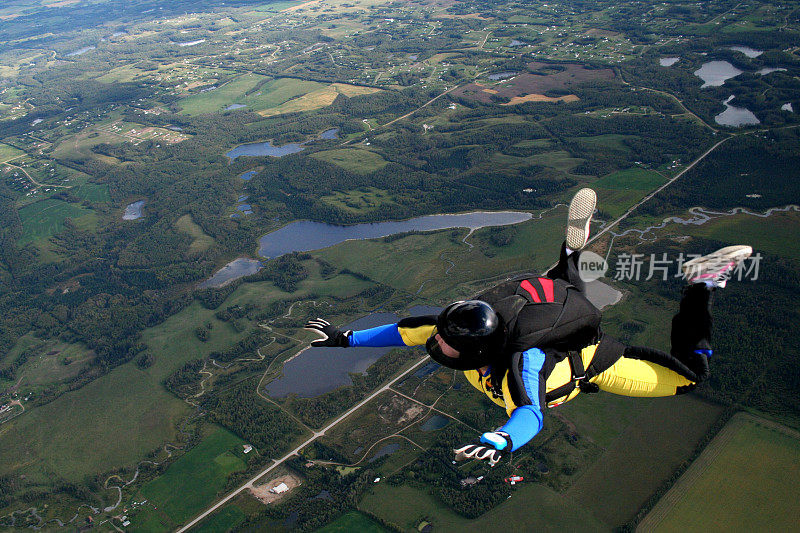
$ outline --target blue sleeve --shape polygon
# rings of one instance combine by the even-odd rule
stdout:
[[[508,434],[511,439],[513,446],[511,451],[515,451],[532,439],[543,428],[543,416],[540,404],[540,384],[539,374],[544,362],[545,354],[537,348],[531,348],[522,354],[522,368],[521,373],[523,385],[530,404],[517,407],[512,413],[508,422],[498,430]]]
[[[356,331],[352,331],[348,337],[350,347],[369,347],[406,346],[398,330],[397,324],[389,324],[364,330]]]

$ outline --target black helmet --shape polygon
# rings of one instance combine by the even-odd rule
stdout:
[[[428,339],[425,347],[434,360],[447,367],[462,370],[476,369],[488,364],[493,356],[499,355],[505,344],[505,325],[503,320],[488,303],[478,300],[469,300],[454,303],[445,308],[437,318],[437,332],[447,344],[459,351],[459,358],[448,357],[444,354],[434,336]]]

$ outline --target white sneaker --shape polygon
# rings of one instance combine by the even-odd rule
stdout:
[[[690,283],[705,283],[710,286],[724,288],[727,282],[737,265],[752,254],[752,247],[743,245],[735,245],[720,249],[710,254],[685,262],[681,268],[685,278]]]
[[[589,238],[589,232],[590,222],[596,207],[597,199],[596,192],[589,188],[583,188],[576,193],[570,203],[568,213],[568,220],[566,232],[566,247],[574,251],[582,249],[586,244]]]

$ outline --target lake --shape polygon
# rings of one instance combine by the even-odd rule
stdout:
[[[703,64],[700,68],[693,73],[704,81],[700,88],[722,86],[726,80],[737,76],[743,72],[727,61],[711,61]]]
[[[289,253],[315,250],[329,247],[347,240],[376,238],[413,231],[430,231],[454,228],[462,228],[477,229],[482,227],[512,225],[528,220],[532,217],[530,213],[522,212],[503,211],[499,212],[477,212],[458,214],[432,215],[414,218],[408,220],[358,224],[349,226],[342,226],[310,221],[299,221],[291,223],[276,231],[262,236],[259,240],[258,255],[267,258],[277,257]]]
[[[242,109],[248,107],[246,106],[248,105],[235,103],[230,105],[225,108],[226,111],[231,110]]]
[[[515,76],[519,73],[517,72],[512,72],[508,71],[510,72],[502,72],[488,75],[487,77],[491,80],[497,81]]]
[[[622,297],[622,293],[609,285],[598,280],[596,280],[585,284],[585,293],[588,300],[599,309],[616,304]]]
[[[660,66],[664,67],[668,67],[673,65],[679,61],[681,59],[678,57],[667,57],[663,58],[660,58],[659,61]]]
[[[87,46],[66,54],[67,57],[72,57],[81,55],[89,51],[96,49],[96,46]]]
[[[319,136],[319,138],[323,140],[329,140],[336,139],[338,138],[338,134],[339,128],[332,128],[322,132]]]
[[[446,426],[450,423],[450,419],[444,416],[438,414],[433,416],[424,422],[419,428],[423,431],[434,431],[442,428]]]
[[[733,106],[729,102],[736,98],[732,95],[722,103],[726,106],[726,110],[714,117],[715,122],[721,125],[728,126],[739,127],[747,125],[752,125],[759,124],[760,121],[752,112],[745,108]]]
[[[266,156],[281,157],[290,154],[300,152],[305,147],[298,143],[291,143],[281,146],[273,146],[270,140],[262,143],[251,143],[238,146],[225,154],[228,158],[232,161],[241,156]]]
[[[143,215],[143,207],[147,201],[141,200],[132,203],[127,206],[126,207],[122,217],[123,220],[135,220],[141,218]]]
[[[235,280],[242,277],[254,274],[260,270],[262,264],[261,261],[247,258],[237,258],[226,265],[215,273],[208,279],[202,282],[197,287],[201,289],[208,288],[217,288],[222,287]]]
[[[734,46],[727,47],[731,50],[738,51],[744,54],[749,58],[754,58],[760,56],[764,52],[759,50],[754,49],[748,46],[738,45]]]
[[[400,449],[401,445],[398,443],[393,443],[382,446],[367,462],[373,462],[382,457],[393,454]]]
[[[784,72],[788,69],[785,68],[779,67],[764,67],[755,72],[760,75],[766,75],[775,72]]]

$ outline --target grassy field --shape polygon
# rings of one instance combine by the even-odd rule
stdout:
[[[180,100],[179,104],[184,114],[195,115],[220,111],[231,104],[240,103],[236,101],[243,98],[246,92],[252,89],[261,81],[265,80],[267,77],[256,74],[250,73],[238,77],[213,90],[190,96]]]
[[[321,84],[302,95],[298,93],[297,97],[294,97],[279,104],[275,104],[264,109],[262,104],[254,109],[261,109],[257,112],[263,116],[273,116],[281,114],[314,110],[330,105],[340,93],[348,97],[379,92],[380,89],[337,83],[326,86]],[[274,96],[266,102],[276,102],[279,94],[287,94],[288,87],[296,91],[299,87],[310,88],[309,84],[317,82],[285,79],[286,80],[275,80],[282,82],[282,91],[275,90]]]
[[[40,407],[26,410],[25,414],[0,427],[0,447],[5,451],[0,457],[0,475],[25,475],[28,481],[48,487],[62,480],[76,483],[84,481],[88,476],[122,466],[131,466],[149,452],[175,437],[176,423],[189,412],[189,406],[166,391],[161,384],[164,376],[155,366],[145,371],[139,370],[133,363],[129,363],[75,391],[64,394],[52,402]]]
[[[770,218],[761,218],[744,214],[715,219],[700,226],[695,226],[687,231],[692,235],[717,240],[733,244],[743,243],[752,244],[756,250],[763,250],[774,255],[800,259],[800,241],[796,238],[800,229],[800,213],[796,212],[774,213]]]
[[[88,201],[92,203],[103,203],[110,202],[110,195],[108,185],[104,183],[93,183],[84,179],[79,181],[75,180],[73,183],[73,188],[69,191],[80,199]]]
[[[651,191],[664,183],[665,178],[658,173],[652,170],[640,168],[630,168],[607,175],[594,182],[593,186],[599,188],[616,190],[619,189],[641,191]]]
[[[85,229],[90,229],[94,227],[97,221],[97,217],[93,212],[78,205],[54,199],[46,199],[27,205],[19,209],[19,215],[24,229],[18,243],[22,245],[48,238],[63,230],[65,218],[71,218],[78,227]]]
[[[6,144],[0,144],[0,162],[5,162],[11,159],[21,156],[25,154],[25,152],[13,147]]]
[[[720,415],[722,408],[691,396],[670,397],[672,398],[637,399],[648,407],[609,445],[601,456],[573,485],[565,494],[611,528],[619,526],[631,519],[650,496],[687,458]]]
[[[382,533],[387,531],[383,526],[361,513],[355,511],[351,511],[343,515],[333,522],[322,528],[318,529],[316,533],[349,533],[353,532],[366,533]]]
[[[174,226],[180,231],[189,235],[193,240],[189,248],[190,253],[196,253],[204,251],[214,244],[214,239],[203,231],[201,227],[194,222],[190,214],[186,214],[175,221]]]
[[[431,523],[435,531],[482,531],[509,530],[512,524],[515,531],[594,531],[592,532],[611,530],[592,517],[590,513],[563,496],[542,485],[530,483],[519,484],[511,498],[477,519],[471,520],[459,516],[424,491],[405,485],[395,487],[382,483],[372,486],[360,503],[360,507],[394,524],[404,531],[413,531],[424,516]]]
[[[221,510],[215,513],[208,519],[203,522],[193,530],[197,533],[216,533],[229,531],[244,521],[246,517],[245,513],[235,506],[230,505],[225,507]]]
[[[462,242],[467,230],[455,230],[407,236],[388,243],[380,241],[348,241],[336,246],[316,253],[328,261],[341,267],[363,273],[373,279],[411,293],[418,293],[423,298],[432,299],[466,295],[487,284],[478,280],[522,270],[542,270],[555,261],[563,236],[563,209],[557,209],[543,216],[541,220],[533,220],[513,226],[517,233],[508,246],[498,247],[491,245],[487,240],[490,229],[477,230],[470,238],[471,248]],[[384,257],[393,257],[395,261],[386,261]]]
[[[358,148],[343,148],[313,153],[311,157],[334,164],[349,171],[360,174],[367,174],[383,168],[387,163],[380,155],[372,151]]]
[[[320,200],[345,211],[356,213],[366,213],[374,211],[386,205],[390,205],[395,204],[394,197],[383,190],[370,187],[343,192],[336,192],[329,196],[321,197]]]
[[[172,529],[198,513],[213,500],[217,492],[223,488],[229,474],[245,469],[246,464],[242,457],[242,440],[226,430],[220,429],[206,437],[197,445],[170,465],[164,474],[142,486],[137,495],[133,496],[134,501],[148,500],[155,508],[146,507],[141,514],[155,514],[166,530]],[[149,530],[154,520],[142,517],[143,524],[148,526],[141,530]],[[132,517],[133,530],[136,530],[137,517]]]
[[[268,79],[264,76],[251,73],[240,76],[213,90],[186,97],[179,102],[183,112],[192,115],[222,111],[227,107],[233,104],[246,105],[249,110],[269,114],[277,114],[290,111],[271,112],[270,110],[306,97],[305,106],[300,104],[296,110],[311,109],[316,107],[304,107],[314,102],[315,97],[309,96],[318,91],[325,91],[332,92],[334,99],[338,93],[333,87],[318,82],[288,78],[281,78],[268,81],[255,90],[257,85]],[[322,107],[331,103],[333,98],[329,102],[316,106]]]
[[[758,420],[747,415],[740,414],[733,418],[718,436],[651,513],[658,515],[659,520],[653,520],[649,514],[641,525],[647,525],[647,531],[757,531],[767,529],[775,531],[794,531],[800,523],[800,486],[797,482],[800,471],[800,439],[770,427],[759,424]]]
[[[7,354],[3,361],[11,363],[24,351],[31,353],[26,363],[17,370],[16,374],[22,377],[21,390],[27,391],[61,382],[79,375],[89,362],[94,359],[94,353],[85,346],[80,344],[71,344],[52,339],[42,340],[28,334],[19,339],[16,345]]]

